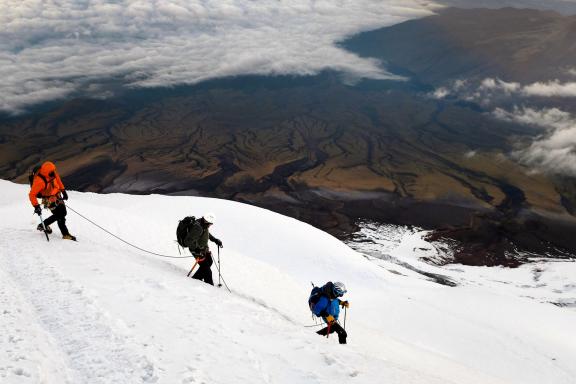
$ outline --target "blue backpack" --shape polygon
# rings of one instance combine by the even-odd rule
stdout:
[[[315,285],[311,291],[308,302],[310,310],[312,310],[315,305],[319,300],[322,296],[329,296],[325,293],[328,292],[331,287],[333,284],[332,282],[328,282],[328,283],[321,287],[316,286]]]

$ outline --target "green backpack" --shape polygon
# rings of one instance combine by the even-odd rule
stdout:
[[[198,241],[203,233],[203,229],[197,219],[193,216],[189,216],[179,221],[176,232],[177,237],[177,241],[180,246],[184,248],[188,248],[195,249],[198,245]]]

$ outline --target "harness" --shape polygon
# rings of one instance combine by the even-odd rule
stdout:
[[[54,210],[58,205],[63,204],[63,200],[60,196],[59,191],[56,195],[44,196],[41,190],[36,197],[42,199],[41,203],[44,207],[49,209]],[[48,181],[42,174],[38,173],[34,176],[39,178],[45,183],[44,190],[48,189],[49,183]],[[54,179],[50,182],[52,183],[56,180]]]

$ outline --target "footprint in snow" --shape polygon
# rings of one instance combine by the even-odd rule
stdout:
[[[336,363],[337,361],[333,358],[327,355],[323,355],[324,360],[326,364],[330,366]]]

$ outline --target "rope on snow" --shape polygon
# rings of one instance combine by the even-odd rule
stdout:
[[[137,246],[123,239],[106,229],[96,223],[85,216],[81,214],[75,210],[66,203],[66,207],[79,216],[85,220],[89,222],[103,231],[114,237],[124,243],[136,249],[149,254],[160,257],[169,258],[181,259],[182,258],[191,258],[194,256],[175,256],[165,255],[150,251]]]

